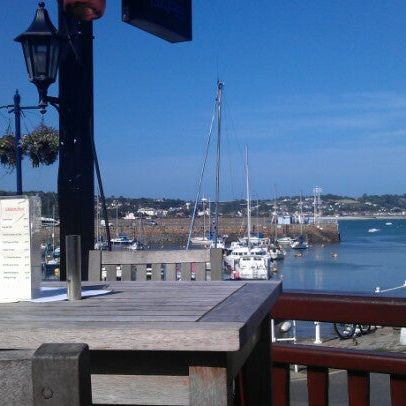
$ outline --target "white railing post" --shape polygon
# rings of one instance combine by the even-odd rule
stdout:
[[[314,344],[322,344],[320,332],[320,322],[316,321],[314,322],[315,326],[315,337]]]

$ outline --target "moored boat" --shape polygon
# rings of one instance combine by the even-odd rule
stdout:
[[[129,239],[128,236],[124,235],[119,235],[119,236],[110,240],[113,245],[129,245],[133,243],[133,239]]]
[[[256,280],[267,280],[271,278],[271,272],[264,256],[260,255],[256,255],[251,253],[243,256],[238,260],[235,266],[235,270],[232,272],[231,277],[233,279]]]

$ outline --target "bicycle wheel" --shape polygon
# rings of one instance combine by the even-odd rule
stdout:
[[[370,325],[366,325],[360,324],[362,325],[359,325],[361,332],[361,334],[366,334],[370,332],[371,328],[371,326]]]
[[[334,323],[334,328],[338,336],[342,339],[348,339],[352,337],[353,337],[356,328],[355,324],[345,323]]]

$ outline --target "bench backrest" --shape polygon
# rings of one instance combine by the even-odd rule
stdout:
[[[218,248],[213,249],[191,250],[170,250],[148,251],[104,251],[94,250],[89,252],[89,281],[98,281],[105,280],[109,281],[120,280],[124,281],[139,280],[168,280],[172,281],[179,280],[222,280],[222,266],[223,262],[222,253],[222,249]]]

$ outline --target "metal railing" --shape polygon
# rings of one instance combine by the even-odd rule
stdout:
[[[272,349],[272,382],[273,404],[280,406],[288,406],[290,402],[290,365],[300,364],[307,367],[308,399],[310,405],[328,405],[328,396],[329,368],[346,370],[348,378],[348,398],[350,406],[358,406],[369,405],[370,397],[370,373],[381,373],[390,375],[390,396],[393,406],[403,405],[406,398],[406,354],[342,349],[308,345],[296,345],[281,343],[274,343]],[[319,293],[299,291],[287,291],[282,294],[271,310],[271,318],[290,320],[315,320],[329,322],[361,323],[385,326],[402,327],[406,326],[406,299],[356,295]]]

